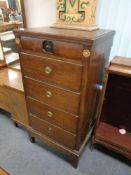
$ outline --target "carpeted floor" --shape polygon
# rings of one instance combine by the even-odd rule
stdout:
[[[0,167],[2,167],[6,170],[12,175],[131,175],[131,171],[130,162],[126,159],[118,159],[118,156],[114,154],[112,156],[110,152],[103,151],[105,149],[95,149],[92,153],[87,146],[80,160],[78,168],[74,169],[71,165],[59,156],[50,151],[39,143],[35,144],[30,143],[27,132],[21,128],[15,128],[7,114],[3,112],[0,115]]]

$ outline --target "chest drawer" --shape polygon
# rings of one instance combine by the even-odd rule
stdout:
[[[22,36],[21,39],[21,45],[22,49],[27,50],[33,51],[35,52],[46,53],[50,53],[56,56],[72,59],[81,60],[83,56],[83,45],[81,44],[74,43],[63,41],[56,40],[50,39],[44,39],[29,37]],[[46,50],[50,50],[49,52]]]
[[[36,117],[32,115],[30,116],[31,124],[32,128],[41,133],[47,136],[64,145],[71,148],[72,149],[74,149],[75,148],[76,136],[70,133],[65,131],[60,128],[48,123],[49,122],[42,121],[44,120],[39,119]]]
[[[65,112],[59,110],[51,107],[45,104],[43,104],[37,101],[30,98],[28,98],[27,101],[29,109],[29,112],[33,114],[39,118],[47,121],[50,123],[54,124],[64,129],[65,130],[66,130],[75,134],[76,134],[77,127],[78,117]]]
[[[80,94],[70,91],[65,90],[61,88],[47,84],[39,82],[40,81],[35,81],[29,78],[24,78],[24,81],[26,85],[26,95],[38,100],[39,101],[45,103],[46,103],[51,106],[53,106],[57,108],[59,108],[63,110],[77,115],[79,111]]]
[[[82,65],[69,63],[70,62],[65,62],[60,60],[50,59],[46,57],[41,57],[33,55],[21,53],[21,61],[23,69],[23,73],[28,76],[34,78],[38,80],[44,81],[66,87],[72,89],[76,90],[80,90],[81,85],[82,69]]]

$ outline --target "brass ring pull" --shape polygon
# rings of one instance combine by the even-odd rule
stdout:
[[[86,58],[90,57],[91,53],[90,54],[90,50],[86,49],[84,50],[83,51],[83,56]]]
[[[48,111],[47,114],[48,117],[51,118],[53,117],[53,113],[50,111]]]
[[[53,92],[47,91],[46,93],[46,97],[49,98],[51,98],[53,94],[51,93]]]
[[[51,74],[52,70],[49,66],[46,66],[44,70],[45,74]]]

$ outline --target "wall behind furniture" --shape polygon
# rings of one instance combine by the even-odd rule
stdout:
[[[100,28],[108,29],[112,29],[116,31],[114,42],[111,53],[110,58],[111,60],[115,55],[131,57],[131,25],[130,18],[131,0],[108,0],[110,1],[104,0],[98,0],[97,15],[97,23]],[[24,0],[27,20],[27,26],[30,27],[50,26],[51,25],[55,22],[56,15],[55,14],[55,1],[57,0]]]
[[[56,17],[55,10],[55,0],[24,0],[25,8],[26,17],[27,21],[27,27],[35,27],[48,26],[52,25],[55,21],[55,15]]]
[[[98,0],[97,17],[97,22],[100,28],[108,29],[112,29],[116,31],[116,35],[115,36],[113,45],[110,57],[110,59],[114,57],[116,55],[130,57],[131,59],[131,21],[131,0]]]

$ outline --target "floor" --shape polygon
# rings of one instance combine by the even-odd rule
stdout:
[[[15,128],[9,117],[9,114],[2,112],[0,115],[0,167],[2,167],[12,175],[131,175],[131,171],[130,162],[126,159],[118,159],[118,156],[112,153],[105,151],[103,148],[95,149],[91,152],[88,146],[86,148],[80,160],[79,165],[77,169],[75,169],[67,162],[58,155],[54,154],[54,152],[47,149],[47,147],[41,145],[40,143],[34,144],[29,141],[27,132],[23,128]]]

